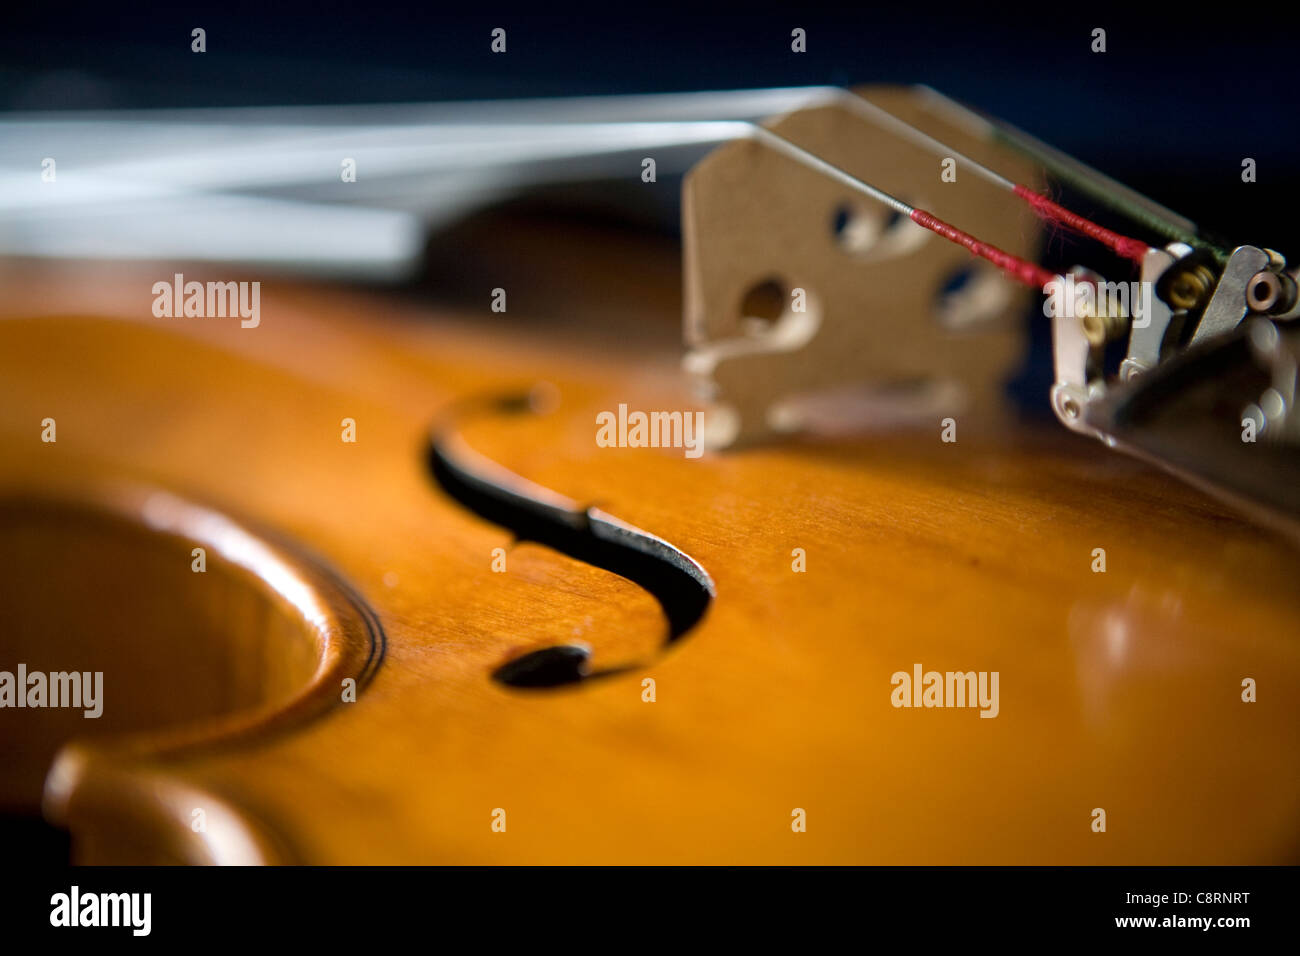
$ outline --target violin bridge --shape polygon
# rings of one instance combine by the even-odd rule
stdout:
[[[687,176],[683,197],[686,364],[712,409],[706,416],[706,442],[715,448],[754,443],[797,432],[844,431],[962,411],[981,415],[1003,407],[1002,388],[1024,351],[1020,319],[1033,293],[1004,280],[995,268],[901,215],[759,137],[727,143],[704,158]],[[877,123],[843,95],[771,120],[766,129],[834,167],[972,231],[1015,256],[1035,257],[1042,224],[1031,210],[962,166],[965,159],[991,167],[1015,182],[1041,184],[1035,164],[995,140],[987,122],[920,88],[871,87],[862,96],[903,123]],[[899,130],[903,124],[952,148],[950,158]]]

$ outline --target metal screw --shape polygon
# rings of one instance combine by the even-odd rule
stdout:
[[[1215,274],[1205,265],[1199,264],[1183,271],[1171,281],[1168,292],[1170,305],[1178,309],[1194,309],[1200,304],[1215,284]]]
[[[1265,313],[1270,312],[1284,312],[1292,307],[1296,299],[1296,284],[1292,278],[1284,274],[1278,274],[1268,270],[1261,270],[1250,279],[1246,291],[1247,304],[1253,311]]]

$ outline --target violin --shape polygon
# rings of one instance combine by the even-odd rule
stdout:
[[[165,155],[117,160],[110,180],[70,158],[158,136],[135,116],[11,135],[61,135],[57,179],[5,193],[0,395],[0,728],[7,757],[0,792],[7,813],[63,832],[77,863],[1293,864],[1300,845],[1296,553],[1295,270],[1273,249],[1223,245],[1183,218],[1018,132],[921,87],[817,88],[486,108],[397,108],[370,118],[274,111],[246,129],[220,116],[178,120]],[[580,180],[619,184],[601,203],[639,212],[642,229],[558,212],[557,196]],[[1053,341],[1037,363],[1036,418],[1006,393],[1030,352],[1030,334]],[[681,204],[682,241],[653,227]],[[248,169],[241,158],[275,153],[284,162]]]

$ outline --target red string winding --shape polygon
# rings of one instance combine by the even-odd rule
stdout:
[[[1061,206],[1045,196],[1023,185],[1014,185],[1014,193],[1024,200],[1042,217],[1065,226],[1108,247],[1122,257],[1141,264],[1149,248],[1148,244],[1140,240],[1124,236],[1099,225]]]
[[[979,240],[921,209],[913,209],[910,218],[916,223],[968,249],[971,253],[996,265],[1012,278],[1029,286],[1042,290],[1056,278],[1055,274],[1041,267]]]

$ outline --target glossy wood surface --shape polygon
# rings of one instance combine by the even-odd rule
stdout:
[[[498,863],[1281,863],[1300,857],[1300,607],[1295,554],[1284,541],[1160,473],[1049,427],[960,425],[956,444],[941,443],[938,428],[825,443],[795,443],[687,460],[679,450],[597,448],[595,413],[616,408],[683,408],[672,258],[646,254],[635,271],[586,270],[561,299],[517,285],[507,317],[488,314],[487,299],[448,306],[266,279],[257,330],[223,319],[154,319],[150,288],[171,266],[92,267],[5,263],[0,346],[0,479],[14,500],[42,497],[52,486],[160,488],[223,514],[347,581],[383,627],[383,658],[353,704],[317,687],[323,715],[238,728],[185,746],[114,748],[96,740],[67,749],[44,796],[47,812],[71,826],[80,857],[97,863],[135,860]],[[531,481],[659,535],[702,563],[718,593],[703,623],[666,651],[659,606],[632,583],[511,535],[458,505],[432,484],[423,458],[429,424],[458,398],[520,391],[542,380],[554,384],[560,402],[548,415],[477,417],[462,435],[475,450]],[[572,687],[523,692],[491,681],[491,671],[514,654],[572,640],[591,645],[594,665],[649,659],[642,669]],[[920,662],[926,669],[1000,672],[1000,711],[892,708],[890,675]],[[147,608],[123,604],[105,576],[72,581],[83,641],[131,621],[157,626]],[[139,661],[124,653],[105,667],[106,711],[179,704],[184,682],[128,680]],[[229,616],[230,647],[239,653],[257,639],[299,654],[285,631]],[[225,608],[218,574],[190,575],[178,607]],[[29,710],[0,712],[5,746],[33,733]],[[212,807],[204,835],[187,826],[193,807]],[[12,630],[0,637],[7,668],[21,646]],[[152,641],[194,639],[173,620]],[[57,419],[57,444],[40,442],[44,417]],[[340,441],[341,419],[356,419],[357,443]],[[1258,703],[1241,702],[1244,677],[1258,681]],[[1106,549],[1107,573],[1092,573],[1093,548]],[[507,549],[507,572],[492,572],[493,548]],[[807,811],[807,833],[791,831],[793,809]],[[186,278],[257,278],[189,269]],[[1096,807],[1107,810],[1107,832],[1090,828]],[[643,678],[656,680],[656,702],[642,702]],[[792,572],[794,548],[807,552],[807,572]],[[494,809],[506,810],[506,833],[492,831]]]

